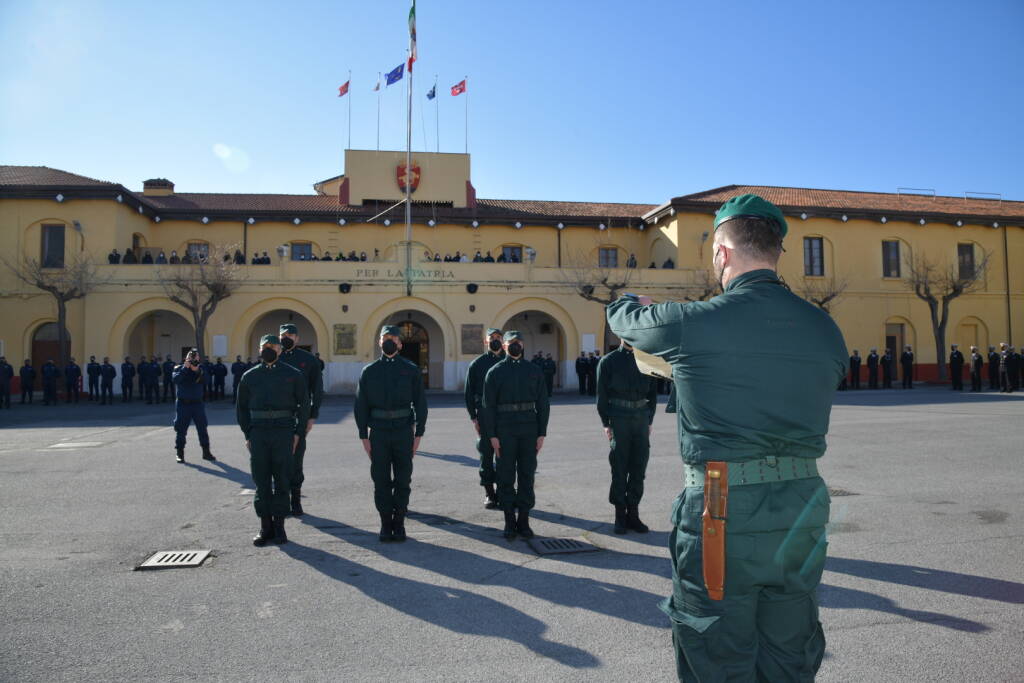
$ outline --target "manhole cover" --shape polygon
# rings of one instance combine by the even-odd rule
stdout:
[[[564,554],[596,551],[601,549],[594,545],[577,539],[561,538],[547,538],[543,539],[536,538],[527,540],[532,549],[540,555]]]
[[[178,550],[174,551],[160,551],[154,554],[136,568],[138,570],[199,567],[210,554],[212,550]]]
[[[828,491],[831,497],[835,497],[850,496],[857,495],[856,493],[843,489],[839,488],[835,488],[829,487]]]

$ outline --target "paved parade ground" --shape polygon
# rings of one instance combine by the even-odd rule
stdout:
[[[327,398],[306,454],[305,517],[287,521],[290,544],[256,549],[250,543],[259,521],[253,512],[248,460],[230,401],[208,405],[215,463],[203,462],[192,431],[184,465],[174,463],[171,404],[20,406],[0,413],[0,622],[0,681],[244,680],[403,681],[672,681],[675,677],[668,621],[656,605],[670,590],[667,540],[669,507],[681,487],[674,415],[657,415],[642,513],[651,534],[612,535],[607,448],[592,401],[568,394],[554,399],[548,439],[540,456],[534,529],[539,536],[578,539],[598,546],[594,552],[540,557],[524,540],[504,541],[501,512],[483,509],[470,424],[459,396],[432,395],[427,431],[415,464],[407,543],[380,545],[366,457],[357,438],[350,397]],[[818,681],[1020,680],[1024,673],[1024,483],[1024,395],[954,393],[940,387],[838,393],[823,473],[833,493],[829,559],[819,595],[828,648]],[[151,552],[176,549],[212,549],[213,555],[197,569],[133,571]]]

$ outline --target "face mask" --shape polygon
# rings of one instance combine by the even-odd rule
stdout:
[[[394,340],[390,339],[386,339],[382,344],[382,350],[385,355],[390,356],[397,352],[398,348],[397,344]]]
[[[502,342],[498,340],[492,339],[489,343],[489,349],[494,352],[500,351],[502,347]]]
[[[274,349],[270,348],[264,348],[261,352],[260,356],[263,361],[267,363],[273,363],[277,358],[277,353]]]
[[[523,346],[516,342],[514,342],[508,345],[508,352],[510,356],[514,357],[520,357],[523,352]]]
[[[281,341],[282,345],[285,350],[290,350],[295,344],[294,340],[288,337],[283,337]]]

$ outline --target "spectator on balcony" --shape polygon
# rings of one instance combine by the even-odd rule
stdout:
[[[635,254],[631,253],[628,259],[626,264],[627,268],[637,268],[637,262]]]
[[[439,252],[435,252],[433,260],[435,262],[441,262],[441,257]]]
[[[378,262],[382,259],[380,259],[380,254],[379,249],[375,248],[374,251],[374,256],[373,260],[374,262]]]
[[[123,262],[125,264],[137,264],[138,262],[135,254],[130,246],[126,251],[124,255]]]
[[[271,259],[267,252],[268,251],[263,251],[263,253],[261,259],[261,264],[266,265],[270,265],[271,263]]]
[[[504,251],[503,252],[499,254],[496,260],[497,263],[506,263],[507,261]]]
[[[186,264],[184,265],[192,264],[193,260],[191,255],[187,250],[181,258],[181,264]]]
[[[470,257],[469,259],[468,253],[463,253],[459,262],[466,263],[470,262]]]
[[[181,260],[177,254],[176,250],[172,250],[171,255],[169,259],[169,264],[180,264]]]
[[[262,263],[259,257],[258,252],[254,252],[250,264],[255,265]]]
[[[156,264],[167,264],[168,262],[167,258],[164,252],[160,251],[156,259]]]
[[[653,260],[648,267],[650,269],[657,269],[656,263]]]
[[[429,250],[424,250],[423,255],[421,262],[431,262],[432,260]]]
[[[671,258],[667,258],[663,264],[661,269],[674,269],[674,262]]]
[[[348,255],[348,261],[357,261],[360,259],[355,251],[356,250],[351,250]]]
[[[238,249],[236,249],[233,256],[234,263],[237,265],[245,265],[245,258],[243,253]]]
[[[509,262],[514,263],[519,263],[521,262],[518,253],[514,252],[513,252],[510,257]]]
[[[121,256],[118,252],[115,247],[108,256],[108,264],[119,264],[121,261]]]
[[[339,250],[339,251],[336,257],[335,256],[335,261],[345,261],[347,260],[343,252]]]
[[[532,247],[526,247],[526,254],[527,262],[534,263],[536,258],[536,250]]]
[[[329,251],[325,251],[323,256],[320,260],[327,261],[332,261],[334,260]]]
[[[315,254],[311,254],[309,258],[310,261],[318,261],[319,259]]]
[[[154,260],[149,250],[146,251],[141,261],[142,264],[153,264]]]
[[[477,263],[483,262],[483,258],[480,251],[478,250],[477,250],[472,260],[472,262]]]
[[[232,261],[232,255],[226,252],[223,256],[222,260],[225,264]]]
[[[491,255],[490,251],[487,251],[486,254],[482,260],[487,263],[494,263],[495,261],[494,257]]]
[[[367,254],[365,251],[361,251],[363,252],[360,252],[359,260],[362,262],[366,262],[368,258]]]

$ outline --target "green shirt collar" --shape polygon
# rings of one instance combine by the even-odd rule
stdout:
[[[746,272],[732,279],[723,291],[727,293],[733,290],[748,284],[765,281],[775,283],[779,281],[778,275],[776,271],[769,269],[758,269]]]

